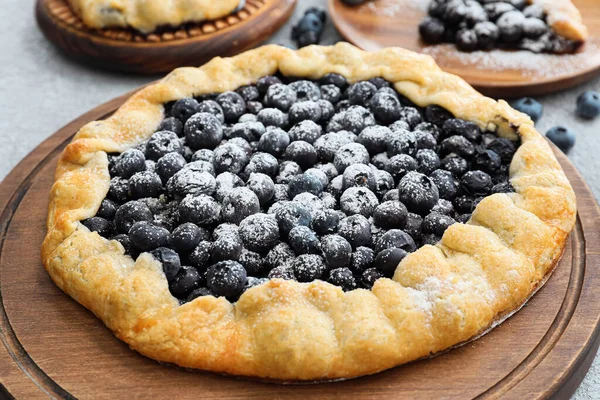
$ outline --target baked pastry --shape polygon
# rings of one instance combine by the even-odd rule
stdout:
[[[559,260],[575,219],[576,205],[573,190],[548,145],[527,116],[476,92],[459,77],[443,72],[430,57],[394,47],[370,54],[343,42],[331,47],[309,46],[297,51],[271,44],[228,59],[217,58],[200,68],[181,68],[134,95],[110,118],[83,126],[61,155],[52,189],[42,259],[55,284],[94,313],[122,340],[148,357],[190,368],[287,381],[328,380],[362,376],[435,354],[478,337],[518,310],[549,276]]]
[[[419,27],[420,34],[424,41],[432,44],[446,42],[455,43],[459,49],[464,51],[485,50],[496,48],[528,50],[537,53],[553,53],[557,54],[572,53],[587,39],[588,31],[582,20],[580,12],[570,0],[503,0],[499,1],[477,0],[431,0],[428,11],[429,16],[422,21]]]
[[[97,29],[118,27],[123,28],[133,28],[143,33],[149,33],[162,26],[177,26],[190,22],[199,22],[223,17],[233,12],[240,4],[240,0],[168,0],[153,1],[139,0],[68,0],[69,4],[81,18],[86,26]]]

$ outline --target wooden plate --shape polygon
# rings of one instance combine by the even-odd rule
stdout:
[[[580,84],[600,74],[600,5],[597,0],[573,0],[574,4],[580,9],[590,33],[589,41],[574,55],[535,54],[527,51],[509,51],[495,50],[487,52],[478,51],[471,53],[459,52],[453,44],[446,44],[430,46],[421,41],[418,31],[418,26],[427,12],[428,0],[382,0],[370,1],[358,7],[347,6],[339,0],[329,0],[329,9],[332,20],[344,38],[350,42],[366,50],[377,50],[385,47],[398,46],[411,50],[432,55],[444,70],[460,76],[481,92],[489,96],[506,98],[539,95],[562,90]]]
[[[217,20],[191,24],[176,28],[162,29],[159,33],[144,35],[130,29],[105,29],[97,30],[87,28],[67,4],[67,0],[37,0],[36,15],[39,26],[47,38],[68,56],[96,67],[122,71],[146,74],[156,74],[170,71],[179,66],[198,66],[217,56],[231,56],[256,46],[268,38],[287,21],[294,9],[297,0],[246,0],[244,7],[237,12]]]
[[[374,375],[343,382],[296,386],[270,384],[201,372],[192,372],[155,362],[132,351],[120,341],[92,314],[58,289],[51,281],[40,261],[39,250],[44,236],[47,201],[58,156],[77,130],[87,122],[108,116],[130,96],[124,95],[91,111],[64,127],[44,142],[18,165],[0,186],[0,279],[0,381],[6,390],[16,398],[29,399],[48,396],[59,398],[171,398],[184,399],[213,398],[353,398],[467,399],[494,399],[506,394],[513,398],[541,399],[553,396],[563,398],[574,391],[590,366],[600,342],[600,212],[593,195],[571,163],[561,153],[557,154],[578,195],[578,220],[561,262],[547,283],[517,314],[479,340],[429,360],[419,361]]]

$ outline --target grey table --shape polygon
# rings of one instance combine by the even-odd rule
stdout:
[[[13,167],[42,141],[62,126],[91,108],[157,78],[135,76],[98,71],[78,64],[62,56],[42,35],[37,28],[33,15],[34,0],[3,0],[0,14],[0,102],[0,179],[4,178]],[[581,120],[574,116],[575,100],[579,93],[586,89],[600,90],[600,78],[582,86],[560,93],[540,98],[545,107],[544,116],[537,127],[542,133],[554,125],[562,124],[567,125],[577,132],[577,144],[569,156],[592,188],[597,198],[600,198],[600,118],[593,123]],[[578,400],[589,399],[600,399],[600,356],[597,356],[593,366],[573,398]],[[288,43],[292,24],[298,20],[306,8],[316,5],[326,7],[326,0],[300,0],[292,20],[281,29],[269,42],[284,44]],[[329,22],[321,44],[332,44],[342,39]]]

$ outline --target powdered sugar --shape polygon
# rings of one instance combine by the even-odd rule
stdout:
[[[427,0],[406,0],[402,1],[398,0],[376,0],[378,1],[369,2],[366,6],[367,9],[375,15],[386,17],[392,17],[412,15],[412,14],[421,15],[428,11],[429,1]]]

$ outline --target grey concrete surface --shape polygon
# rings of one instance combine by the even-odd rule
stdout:
[[[91,108],[152,80],[157,77],[143,77],[99,71],[76,63],[64,57],[48,43],[37,28],[33,15],[34,0],[3,0],[0,9],[0,117],[0,179],[4,178],[13,167],[42,141],[62,126]],[[576,96],[586,89],[600,90],[600,78],[581,86],[561,93],[540,98],[546,109],[538,127],[542,133],[552,126],[560,124],[568,126],[577,132],[577,144],[569,156],[581,172],[595,193],[596,197],[600,199],[600,119],[593,122],[579,120],[574,113]],[[600,357],[597,357],[592,368],[573,398],[578,400],[600,399]],[[300,18],[303,10],[314,5],[326,6],[326,0],[299,0],[295,15],[269,42],[288,44],[291,25]],[[329,22],[321,44],[332,44],[341,39]]]

